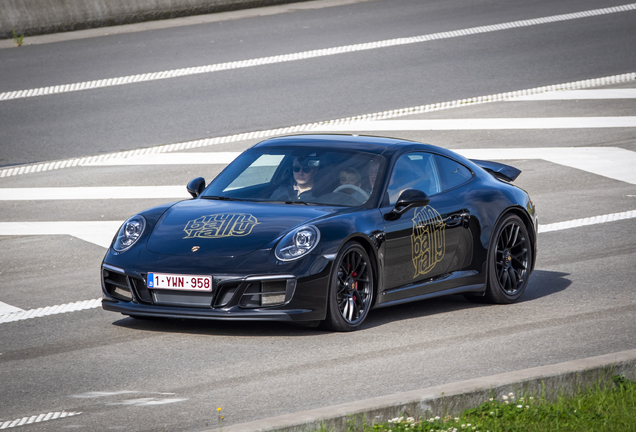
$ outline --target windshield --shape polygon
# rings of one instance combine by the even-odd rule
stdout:
[[[200,197],[210,199],[224,199],[272,202],[283,202],[291,204],[314,204],[356,207],[371,203],[374,195],[384,171],[385,161],[383,157],[370,153],[335,149],[331,148],[327,149],[312,147],[283,148],[265,147],[252,149],[243,153],[224,170],[206,189]]]

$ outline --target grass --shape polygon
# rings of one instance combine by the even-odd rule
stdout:
[[[581,390],[576,396],[559,396],[554,402],[541,397],[516,396],[512,393],[488,400],[478,407],[466,410],[458,417],[444,416],[417,420],[411,417],[398,417],[386,423],[359,426],[349,421],[348,432],[542,432],[546,431],[579,432],[587,431],[614,432],[636,432],[636,383],[628,380],[621,376],[614,376],[611,383],[600,383],[586,390]]]
[[[24,36],[22,35],[18,35],[16,32],[14,27],[13,30],[13,39],[16,44],[18,47],[22,46],[24,38]]]

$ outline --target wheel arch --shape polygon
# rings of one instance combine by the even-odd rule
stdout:
[[[346,244],[350,242],[355,242],[361,245],[369,257],[371,262],[373,273],[373,283],[374,295],[371,307],[372,309],[377,301],[379,290],[380,281],[382,280],[380,273],[381,266],[379,260],[377,249],[372,239],[361,233],[357,233],[350,236],[342,242],[338,250],[338,254]]]
[[[501,214],[494,225],[495,228],[499,223],[502,220],[510,214],[513,214],[519,217],[524,224],[526,228],[531,239],[532,245],[532,255],[531,272],[533,271],[535,266],[537,253],[536,252],[537,232],[532,221],[532,219],[525,209],[519,206],[510,207],[503,212]],[[488,245],[494,240],[492,235]]]

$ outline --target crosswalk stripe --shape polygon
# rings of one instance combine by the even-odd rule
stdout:
[[[514,160],[539,159],[632,184],[636,184],[636,152],[615,147],[544,147],[537,148],[458,149],[454,151],[470,159],[497,160]],[[190,197],[184,185],[174,186],[131,186],[109,187],[61,187],[17,188],[0,188],[0,201],[63,200],[147,199],[186,199]],[[213,152],[206,153],[158,154],[147,156],[140,156],[124,159],[115,159],[108,162],[109,165],[147,165],[152,163],[161,165],[176,164],[215,163],[219,161]],[[224,152],[225,160],[233,160],[241,152]]]
[[[123,221],[56,221],[52,222],[0,222],[0,236],[33,235],[39,236],[50,235],[67,235],[75,237],[105,248],[108,248],[113,238]]]
[[[605,89],[583,90],[558,91],[532,95],[521,96],[509,99],[508,102],[523,101],[535,101],[568,100],[585,100],[608,99],[631,99],[636,98],[636,89],[632,88],[624,88],[622,89]]]
[[[138,186],[102,187],[50,187],[28,188],[0,188],[0,201],[57,200],[94,200],[117,199],[156,199],[160,198],[175,199],[180,199],[191,198],[191,196],[187,191],[185,185],[179,186]]]

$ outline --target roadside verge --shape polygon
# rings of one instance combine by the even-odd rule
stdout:
[[[348,420],[365,418],[368,423],[384,422],[405,413],[416,418],[447,414],[458,415],[462,410],[478,406],[493,395],[497,396],[511,392],[518,394],[540,394],[544,392],[547,398],[561,394],[569,394],[615,375],[622,375],[631,380],[636,380],[636,349],[621,352],[479,378],[417,390],[337,405],[240,424],[222,427],[223,432],[255,432],[260,431],[297,432],[305,432],[317,429],[321,426],[336,431],[345,431]]]

